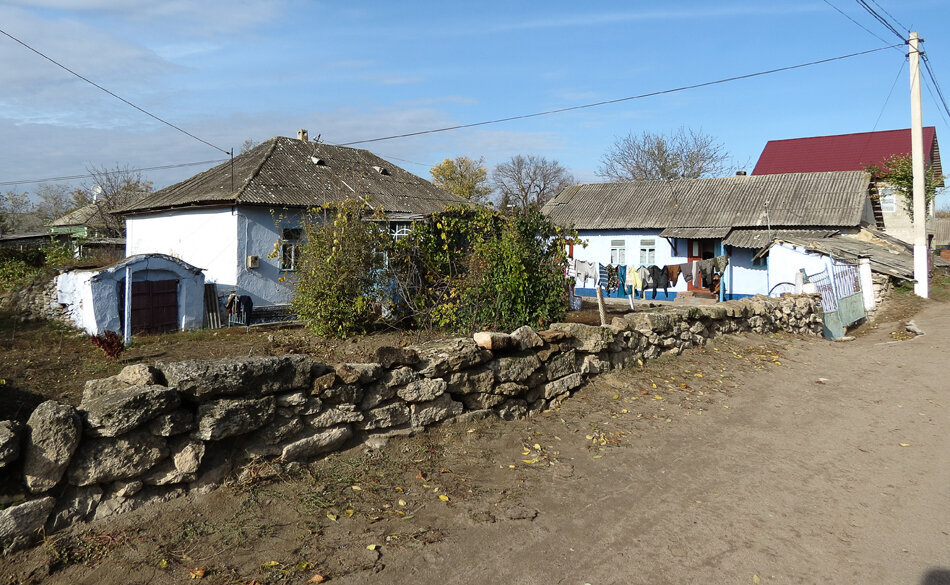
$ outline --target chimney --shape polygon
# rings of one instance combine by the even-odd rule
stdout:
[[[297,139],[300,140],[304,141],[308,141],[308,131],[305,129],[299,129],[297,132]]]
[[[736,171],[735,175],[738,176],[747,176],[747,175],[746,171]]]

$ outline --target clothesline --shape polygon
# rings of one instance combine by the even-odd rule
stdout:
[[[603,264],[573,259],[569,259],[568,276],[575,278],[576,286],[587,289],[589,279],[592,286],[602,286],[607,293],[622,289],[626,294],[628,286],[632,291],[641,291],[641,299],[647,289],[652,289],[652,298],[656,298],[656,290],[661,287],[668,296],[668,287],[676,285],[682,275],[685,282],[690,283],[696,288],[712,288],[716,283],[716,276],[723,273],[728,264],[728,255],[721,255],[713,258],[663,266],[651,265],[642,265],[636,268],[632,266]]]

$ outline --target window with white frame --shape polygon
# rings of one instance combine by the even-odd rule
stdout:
[[[610,263],[614,265],[619,264],[626,264],[625,245],[625,240],[611,240],[610,259],[611,257]]]
[[[282,230],[281,244],[280,269],[290,271],[297,270],[299,266],[300,246],[303,230],[300,228],[286,228]]]
[[[882,213],[892,213],[896,212],[897,208],[896,194],[893,188],[880,188],[878,192],[881,209]]]
[[[651,238],[652,239],[640,239],[640,264],[646,266],[656,265],[656,240]]]
[[[404,238],[408,236],[411,230],[411,224],[407,222],[395,222],[390,224],[390,232],[391,236],[395,239],[399,239]]]

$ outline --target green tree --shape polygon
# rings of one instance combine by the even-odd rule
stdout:
[[[567,305],[565,272],[565,243],[570,234],[555,226],[536,209],[521,210],[511,215],[504,215],[486,208],[450,208],[416,225],[408,236],[397,241],[390,255],[392,276],[408,312],[416,323],[461,332],[470,332],[481,328],[510,330],[526,324],[539,327],[563,318]]]
[[[486,204],[492,191],[488,181],[488,172],[482,157],[476,160],[465,156],[459,156],[454,159],[448,158],[430,169],[433,183],[442,188],[475,203]]]
[[[897,154],[887,159],[880,165],[868,165],[864,168],[876,179],[888,184],[896,193],[900,195],[903,206],[909,216],[913,219],[913,165],[912,156],[907,154]],[[944,178],[931,166],[925,170],[925,199],[927,208],[934,200],[938,191],[938,186],[943,184]]]
[[[294,295],[290,305],[313,332],[328,337],[346,337],[355,333],[365,332],[375,318],[383,300],[382,287],[385,280],[385,252],[391,240],[381,217],[375,217],[376,221],[366,221],[372,213],[365,203],[348,200],[342,203],[311,210],[303,225],[305,238],[299,248],[299,260],[294,274]],[[281,247],[278,241],[273,255],[279,254]]]

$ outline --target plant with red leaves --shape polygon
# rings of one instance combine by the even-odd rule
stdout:
[[[90,336],[90,341],[96,346],[103,350],[106,355],[113,360],[117,360],[120,354],[125,348],[122,337],[114,331],[107,330],[97,335]]]

